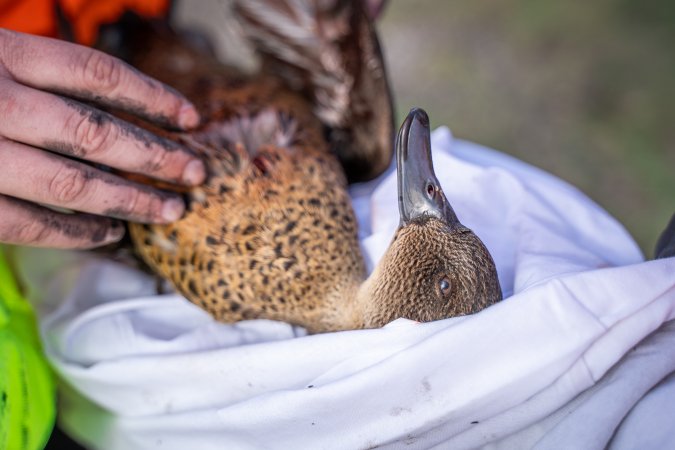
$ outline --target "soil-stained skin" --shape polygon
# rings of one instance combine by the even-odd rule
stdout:
[[[122,135],[133,139],[141,143],[144,147],[148,148],[153,144],[158,146],[169,152],[185,149],[177,143],[171,140],[163,138],[143,129],[115,117],[108,113],[69,98],[59,97],[65,104],[83,117],[87,118],[89,122],[96,126],[102,126],[106,124],[112,124],[119,129]],[[43,147],[67,155],[82,158],[86,157],[86,150],[71,143],[60,141],[55,142],[44,142]],[[157,169],[149,166],[146,170]]]
[[[34,204],[26,201],[9,197],[4,197],[4,200],[8,202],[18,209],[23,210],[32,220],[40,223],[44,228],[45,232],[53,231],[74,239],[79,241],[86,239],[94,246],[103,242],[109,234],[114,234],[118,229],[121,234],[123,228],[123,224],[116,220],[111,220],[88,214],[79,214],[76,216],[66,215]]]

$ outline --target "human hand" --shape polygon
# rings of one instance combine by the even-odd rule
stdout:
[[[70,43],[0,29],[0,242],[60,248],[91,248],[117,241],[123,236],[124,228],[118,219],[150,223],[173,222],[183,214],[184,204],[180,197],[126,180],[73,159],[83,160],[184,185],[200,184],[206,175],[203,163],[176,143],[159,137],[86,104],[67,98],[73,97],[126,111],[161,125],[182,128],[196,126],[199,120],[197,111],[184,97],[161,83],[144,75],[117,59],[98,51]],[[69,209],[78,213],[60,213],[36,203]]]

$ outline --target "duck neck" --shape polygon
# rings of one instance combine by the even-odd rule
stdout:
[[[361,287],[363,283],[359,281],[354,283],[348,283],[337,289],[329,295],[324,303],[324,307],[316,311],[315,317],[308,322],[316,325],[316,329],[308,328],[309,333],[321,332],[340,331],[364,328],[363,315],[360,307],[361,303],[360,298]]]
[[[335,290],[325,297],[324,308],[316,311],[316,316],[312,319],[321,323],[316,327],[321,329],[315,331],[332,331],[349,330],[378,327],[384,319],[380,316],[388,316],[391,312],[386,304],[386,299],[390,293],[380,281],[387,268],[384,262],[388,260],[388,254],[386,254],[367,279],[364,272],[354,273],[338,282]]]
[[[376,327],[370,319],[377,311],[379,307],[375,304],[376,300],[374,289],[378,275],[381,270],[379,264],[368,278],[359,280],[344,286],[335,297],[330,307],[332,313],[329,314],[331,322],[335,325],[335,330],[347,330],[369,328]]]
[[[381,301],[382,294],[386,295],[381,286],[379,280],[383,273],[384,269],[383,261],[380,261],[369,276],[360,284],[355,291],[351,304],[351,309],[357,318],[358,328],[374,328],[379,327],[378,320],[379,315],[388,313],[387,305]]]

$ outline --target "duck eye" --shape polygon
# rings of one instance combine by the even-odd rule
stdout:
[[[441,278],[438,285],[441,295],[446,296],[451,292],[452,285],[448,277],[444,276],[445,277]]]
[[[436,190],[434,185],[430,183],[428,183],[426,189],[427,194],[430,199],[433,198]]]

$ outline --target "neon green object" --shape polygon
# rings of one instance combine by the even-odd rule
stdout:
[[[43,449],[49,437],[55,420],[55,384],[53,375],[42,353],[32,307],[21,295],[1,248],[0,249],[0,449],[15,450]]]

